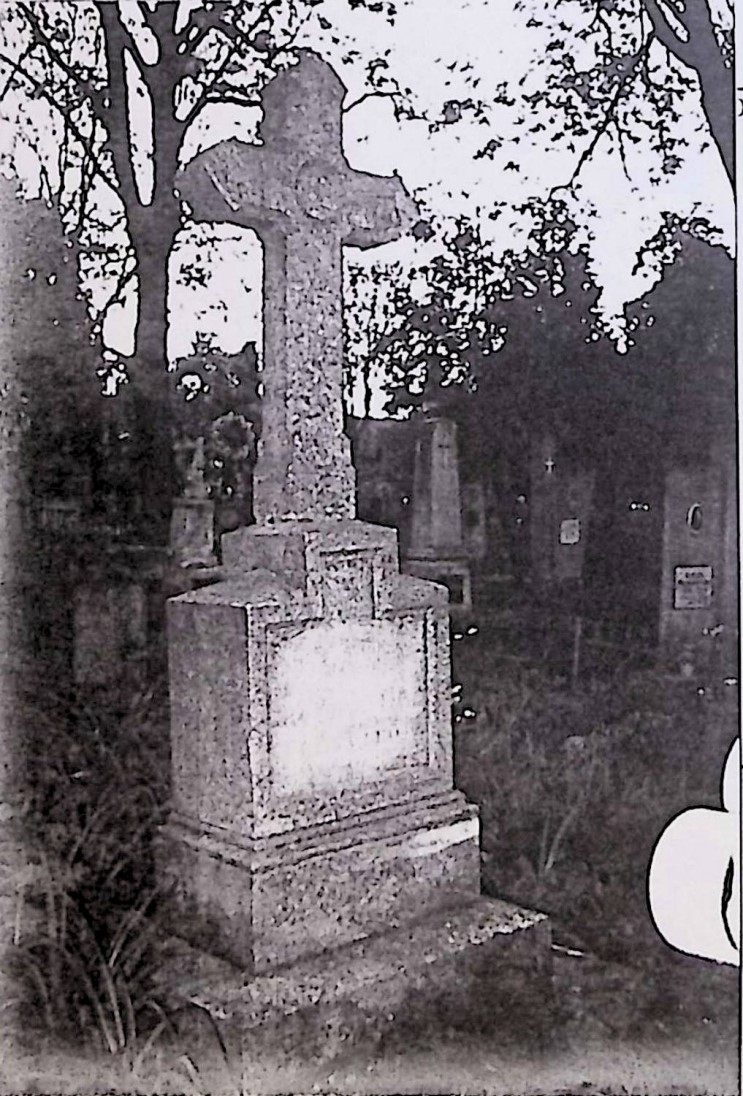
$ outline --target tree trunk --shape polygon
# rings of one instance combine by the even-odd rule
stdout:
[[[733,67],[726,67],[716,38],[707,3],[703,0],[691,0],[679,18],[688,33],[688,39],[685,43],[673,32],[655,0],[644,0],[645,8],[652,22],[655,35],[672,54],[697,72],[700,82],[703,104],[713,138],[719,150],[728,176],[733,184],[735,175],[734,138],[735,88]]]
[[[155,190],[152,204],[143,207],[137,194],[131,159],[126,109],[123,50],[132,47],[119,19],[115,4],[98,4],[105,33],[109,75],[110,106],[105,115],[132,246],[136,255],[138,286],[138,312],[135,356],[129,368],[137,436],[133,489],[140,494],[140,535],[148,543],[166,543],[175,482],[170,422],[172,377],[167,372],[168,261],[174,237],[180,225],[180,206],[172,191],[183,127],[173,116],[173,90],[187,63],[177,51],[178,41],[172,31],[173,5],[163,5],[147,16],[160,44],[160,61],[143,72],[152,97],[154,126]]]

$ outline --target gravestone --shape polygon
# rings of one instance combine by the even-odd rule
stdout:
[[[473,563],[481,566],[488,553],[488,542],[489,524],[495,525],[498,515],[493,515],[493,520],[490,524],[486,493],[486,484],[480,479],[463,483],[461,487],[462,502],[463,540],[466,556]],[[493,528],[493,532],[497,537],[497,531]]]
[[[184,490],[173,506],[170,529],[170,548],[174,563],[181,567],[197,566],[212,567],[217,563],[215,548],[215,504],[209,493],[206,481],[206,461],[203,437],[198,437],[193,447],[188,446],[189,451]]]
[[[557,529],[553,533],[554,555],[554,574],[558,581],[580,581],[583,577],[586,544],[589,528],[589,519],[595,484],[595,471],[570,471],[558,486],[557,508]]]
[[[665,657],[691,667],[702,667],[709,664],[718,648],[725,650],[731,672],[734,668],[737,639],[738,593],[736,460],[734,446],[713,446],[708,458],[695,467],[676,467],[668,470],[665,482],[660,614],[659,627],[661,650]]]
[[[479,905],[479,834],[477,812],[453,786],[448,622],[445,593],[437,586],[399,574],[396,531],[354,520],[354,477],[342,420],[342,245],[372,246],[403,234],[415,213],[399,181],[352,172],[341,153],[342,84],[329,66],[307,52],[264,90],[263,147],[226,143],[196,157],[177,184],[198,219],[231,220],[257,229],[265,248],[265,380],[267,404],[256,468],[256,524],[223,536],[224,582],[174,598],[168,604],[173,784],[172,808],[158,851],[161,879],[172,888],[173,925],[181,936],[238,966],[252,977],[250,992],[242,974],[232,984],[229,1009],[246,1015],[263,975],[380,934],[405,930],[443,910],[476,908],[478,943],[505,932],[502,910]],[[349,980],[323,962],[323,977],[299,980],[301,992],[317,1001]],[[285,992],[272,980],[265,991],[275,1003]],[[518,928],[541,920],[524,914]]]
[[[543,433],[532,441],[529,470],[530,488],[530,575],[532,583],[539,588],[547,587],[554,579],[554,545],[556,521],[558,472],[555,441],[551,433]]]
[[[542,589],[561,583],[579,583],[583,577],[589,521],[595,483],[595,472],[571,468],[559,456],[553,435],[545,433],[533,443],[530,467],[531,499],[530,539],[531,549],[531,570],[533,581]]]
[[[448,587],[451,607],[466,609],[471,607],[471,575],[462,533],[462,511],[457,440],[457,424],[442,413],[433,400],[425,409],[416,444],[410,534],[404,565],[406,573],[437,582]]]

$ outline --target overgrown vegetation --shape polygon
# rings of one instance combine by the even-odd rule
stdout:
[[[482,810],[483,878],[487,890],[551,912],[563,937],[607,959],[636,960],[643,944],[646,954],[658,944],[645,901],[646,871],[654,843],[668,820],[677,812],[694,804],[719,805],[719,780],[726,752],[738,729],[733,686],[705,687],[651,670],[587,680],[576,689],[545,671],[475,650],[477,636],[455,647],[461,692],[456,742],[457,783]]]
[[[737,731],[735,698],[729,686],[701,693],[693,683],[670,681],[654,671],[586,681],[575,689],[544,671],[504,660],[473,633],[455,645],[455,675],[461,684],[455,742],[457,783],[482,811],[483,889],[551,913],[557,945],[597,957],[601,988],[580,1006],[582,1026],[600,998],[616,1013],[645,1018],[662,996],[662,966],[671,954],[655,935],[645,904],[645,871],[654,842],[671,814],[695,803],[715,804],[724,752]],[[73,1047],[103,1063],[106,1077],[127,1088],[204,1091],[203,1068],[178,1030],[182,1017],[169,1011],[158,987],[160,903],[153,863],[153,838],[167,799],[169,770],[167,712],[148,694],[122,718],[81,704],[59,704],[27,723],[30,796],[27,822],[36,861],[19,891],[11,953],[24,990],[20,1018],[35,1057],[50,1048]],[[564,1007],[569,995],[556,984],[554,1000],[533,1001],[545,1032],[557,1023],[553,1010]],[[224,1068],[233,1075],[228,1087],[240,1091],[239,1068],[214,1031],[209,1036]],[[667,1022],[670,1005],[666,1000],[659,1024]],[[513,992],[530,999],[528,985]],[[499,1038],[508,1040],[507,1016]],[[514,997],[508,1011],[518,1013]]]
[[[71,1044],[109,1056],[130,1080],[137,1076],[171,1022],[156,994],[157,890],[152,865],[152,837],[162,812],[167,771],[167,725],[158,720],[151,696],[140,697],[123,719],[68,699],[31,707],[25,713],[29,797],[25,821],[32,861],[19,886],[10,962],[23,990],[19,1017],[30,1041],[48,1048]]]

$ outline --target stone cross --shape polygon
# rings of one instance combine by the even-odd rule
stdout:
[[[355,477],[343,424],[342,246],[371,247],[399,238],[415,221],[415,209],[398,177],[386,178],[351,170],[342,152],[342,103],[346,89],[330,66],[307,50],[296,65],[277,76],[263,91],[264,118],[259,133],[262,145],[250,145],[232,139],[199,154],[180,174],[176,186],[197,220],[236,223],[256,230],[264,247],[264,392],[262,404],[262,437],[255,472],[254,507],[257,522],[296,518],[355,517]]]

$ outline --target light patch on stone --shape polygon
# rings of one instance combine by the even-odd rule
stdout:
[[[466,819],[441,828],[417,834],[410,843],[410,856],[415,857],[427,856],[451,846],[459,844],[469,840],[477,840],[479,836],[479,825],[477,817]]]
[[[421,625],[413,620],[398,621],[328,622],[313,624],[297,635],[279,641],[275,647],[270,704],[270,748],[275,792],[280,796],[357,786],[414,763],[425,744],[425,665]]]

